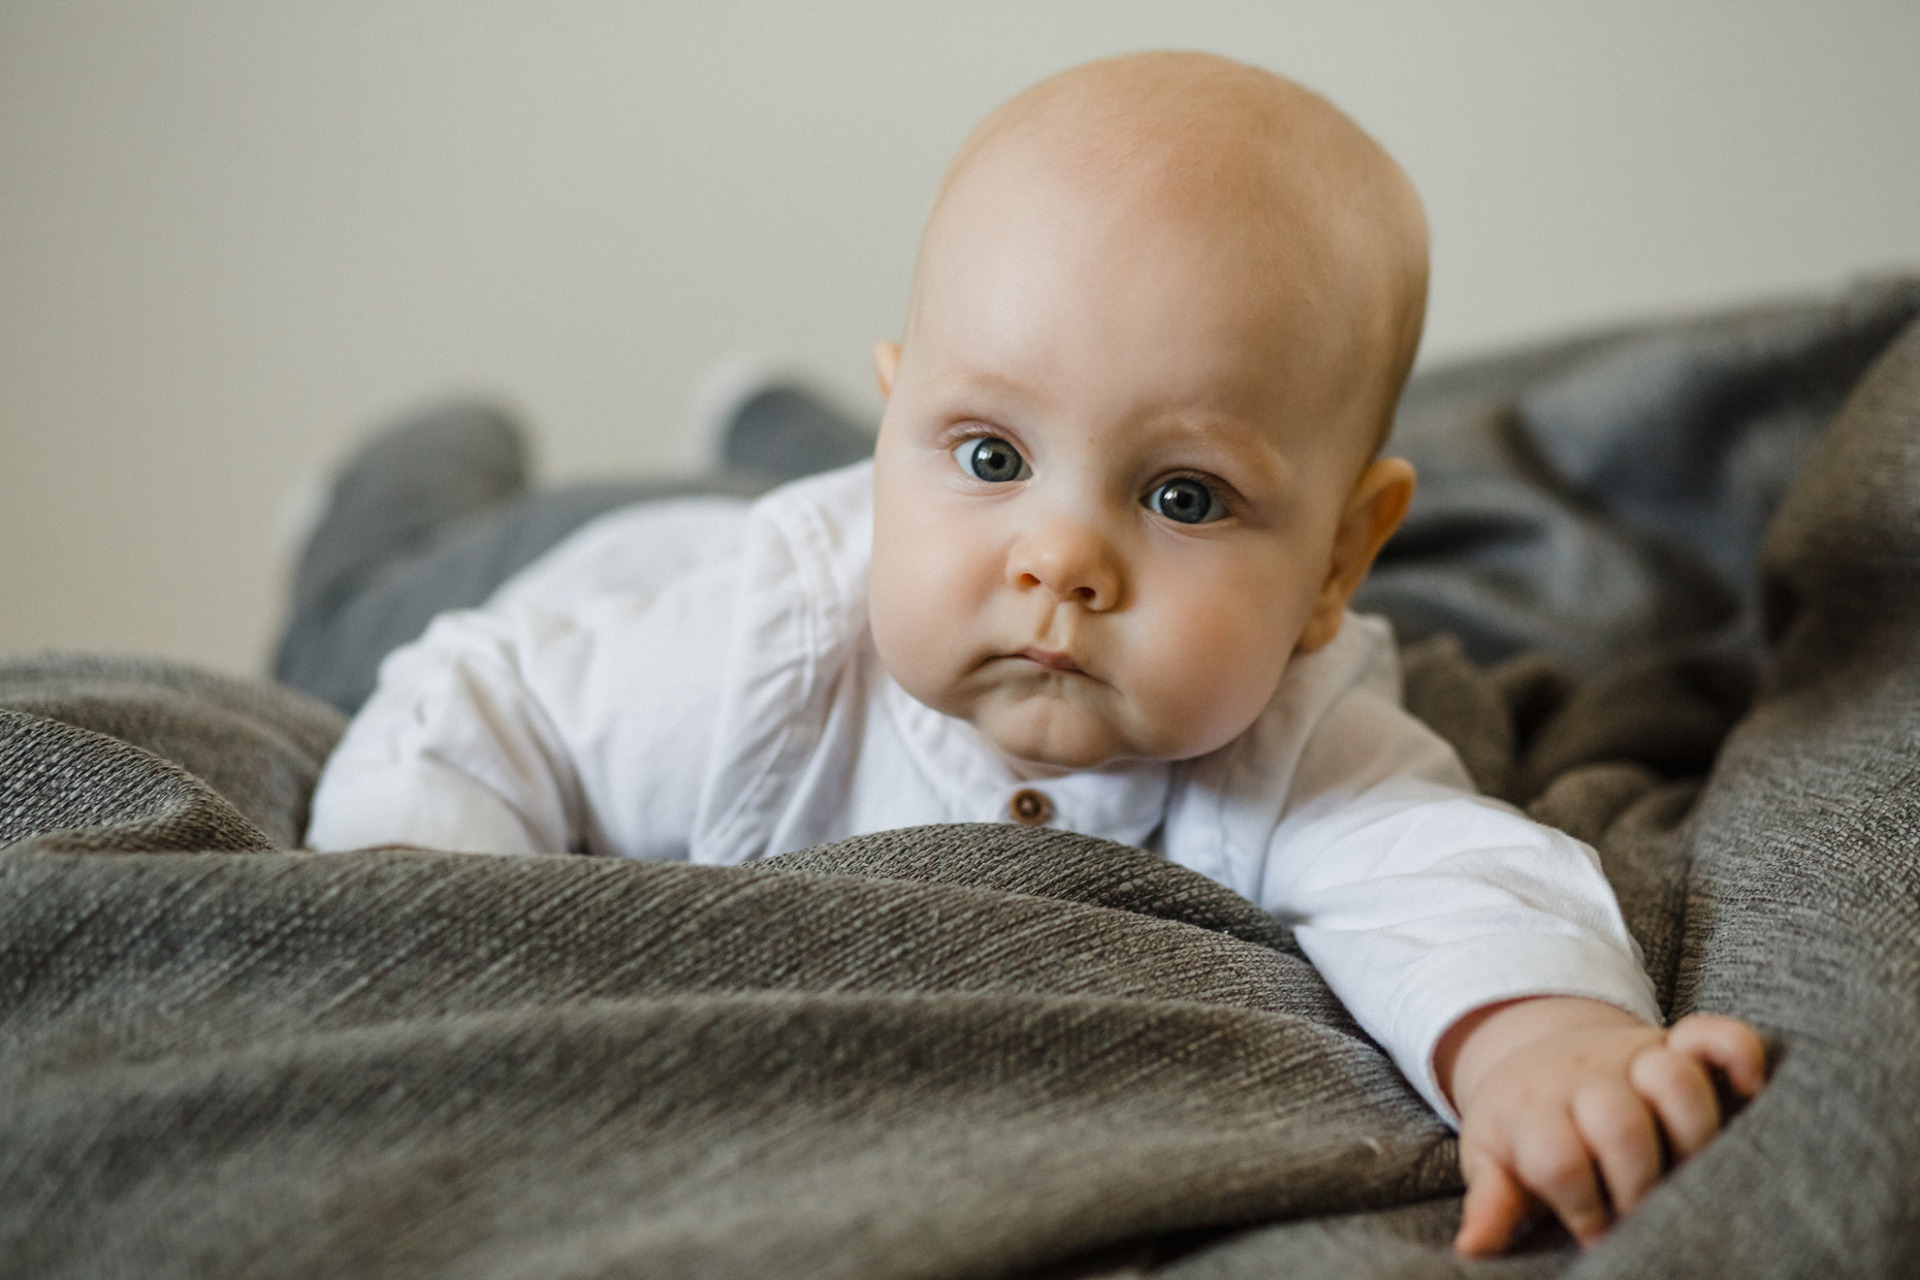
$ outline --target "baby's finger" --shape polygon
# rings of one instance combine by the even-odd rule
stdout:
[[[1617,1219],[1631,1212],[1658,1181],[1663,1171],[1659,1136],[1647,1104],[1631,1090],[1617,1085],[1605,1089],[1590,1088],[1577,1095],[1573,1104],[1573,1120],[1599,1169]]]
[[[1673,1050],[1718,1068],[1742,1097],[1752,1098],[1765,1085],[1767,1068],[1764,1044],[1756,1031],[1738,1020],[1717,1014],[1697,1013],[1681,1019],[1667,1032],[1667,1046]]]
[[[1629,1064],[1628,1080],[1634,1091],[1650,1105],[1657,1114],[1676,1163],[1690,1157],[1706,1145],[1718,1131],[1721,1121],[1719,1103],[1704,1067],[1695,1059],[1659,1045],[1638,1053]]]
[[[1601,1194],[1591,1158],[1569,1114],[1550,1113],[1534,1117],[1515,1139],[1513,1171],[1523,1186],[1547,1203],[1569,1231],[1583,1246],[1597,1242],[1610,1225],[1610,1215]]]
[[[1454,1242],[1455,1252],[1467,1256],[1486,1256],[1502,1252],[1532,1211],[1533,1201],[1505,1167],[1481,1149],[1463,1144],[1460,1160],[1467,1186],[1460,1227]]]

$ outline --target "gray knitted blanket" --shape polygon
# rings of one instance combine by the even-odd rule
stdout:
[[[145,663],[63,658],[0,664],[0,1274],[10,1277],[1332,1276],[1903,1276],[1920,1251],[1920,447],[1920,325],[1890,346],[1813,450],[1772,522],[1760,561],[1771,659],[1756,692],[1738,657],[1696,650],[1645,654],[1589,675],[1537,658],[1478,668],[1444,639],[1407,650],[1409,704],[1456,742],[1479,781],[1598,846],[1670,1013],[1712,1008],[1763,1025],[1779,1049],[1771,1086],[1599,1248],[1581,1256],[1547,1228],[1510,1259],[1462,1265],[1445,1251],[1459,1203],[1452,1140],[1343,1012],[1279,926],[1225,889],[1133,850],[1059,833],[973,826],[885,833],[737,869],[383,850],[326,856],[287,852],[339,716],[288,691]]]

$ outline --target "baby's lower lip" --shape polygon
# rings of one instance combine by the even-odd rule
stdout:
[[[1024,659],[1051,670],[1084,674],[1082,669],[1068,654],[1031,649],[1027,649],[1014,656]]]

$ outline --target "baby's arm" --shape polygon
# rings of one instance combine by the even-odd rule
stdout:
[[[1435,1054],[1436,1078],[1460,1111],[1460,1164],[1468,1189],[1455,1249],[1466,1255],[1498,1253],[1539,1202],[1546,1203],[1584,1247],[1597,1241],[1614,1221],[1630,1213],[1662,1176],[1668,1155],[1674,1164],[1694,1154],[1714,1136],[1723,1122],[1712,1076],[1717,1070],[1740,1098],[1751,1098],[1765,1082],[1765,1055],[1759,1036],[1744,1023],[1714,1014],[1694,1014],[1663,1031],[1614,1006],[1584,998],[1543,997],[1487,1006],[1462,1018],[1445,1034]]]
[[[574,849],[641,857],[685,858],[719,691],[717,641],[732,601],[734,577],[717,572],[676,583],[655,599],[607,595],[564,615],[527,610],[477,611],[441,615],[422,639],[388,657],[378,687],[327,764],[314,799],[308,842],[317,849],[346,849],[393,842],[472,852],[559,853]]]
[[[1661,1134],[1675,1160],[1691,1154],[1720,1127],[1709,1071],[1724,1071],[1735,1093],[1749,1095],[1760,1086],[1765,1068],[1757,1036],[1736,1021],[1698,1016],[1662,1032],[1654,994],[1594,851],[1506,806],[1476,796],[1450,747],[1392,703],[1361,688],[1345,695],[1326,714],[1303,751],[1257,895],[1264,906],[1291,912],[1300,944],[1356,1017],[1443,1116],[1460,1115],[1462,1169],[1470,1188],[1458,1245],[1463,1252],[1499,1251],[1539,1197],[1585,1242],[1596,1238],[1610,1222],[1602,1185],[1620,1214],[1632,1208],[1662,1173]]]
[[[382,666],[378,687],[334,751],[316,788],[307,840],[313,849],[338,850],[393,843],[457,851],[503,853],[564,852],[579,826],[578,786],[564,747],[524,673],[518,629],[497,617],[473,611],[442,615],[421,639],[389,656]]]

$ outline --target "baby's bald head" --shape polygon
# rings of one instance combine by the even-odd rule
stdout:
[[[969,137],[946,174],[923,243],[907,334],[909,351],[922,307],[941,272],[965,267],[951,258],[975,253],[981,222],[1018,216],[1019,192],[1039,184],[1065,185],[1078,192],[1105,232],[1124,224],[1199,235],[1245,276],[1261,324],[1279,318],[1313,347],[1316,366],[1366,401],[1371,449],[1379,447],[1417,348],[1424,314],[1427,272],[1427,231],[1418,200],[1399,166],[1354,123],[1319,95],[1271,73],[1209,54],[1159,52],[1124,56],[1072,68],[1030,88],[995,111]]]

